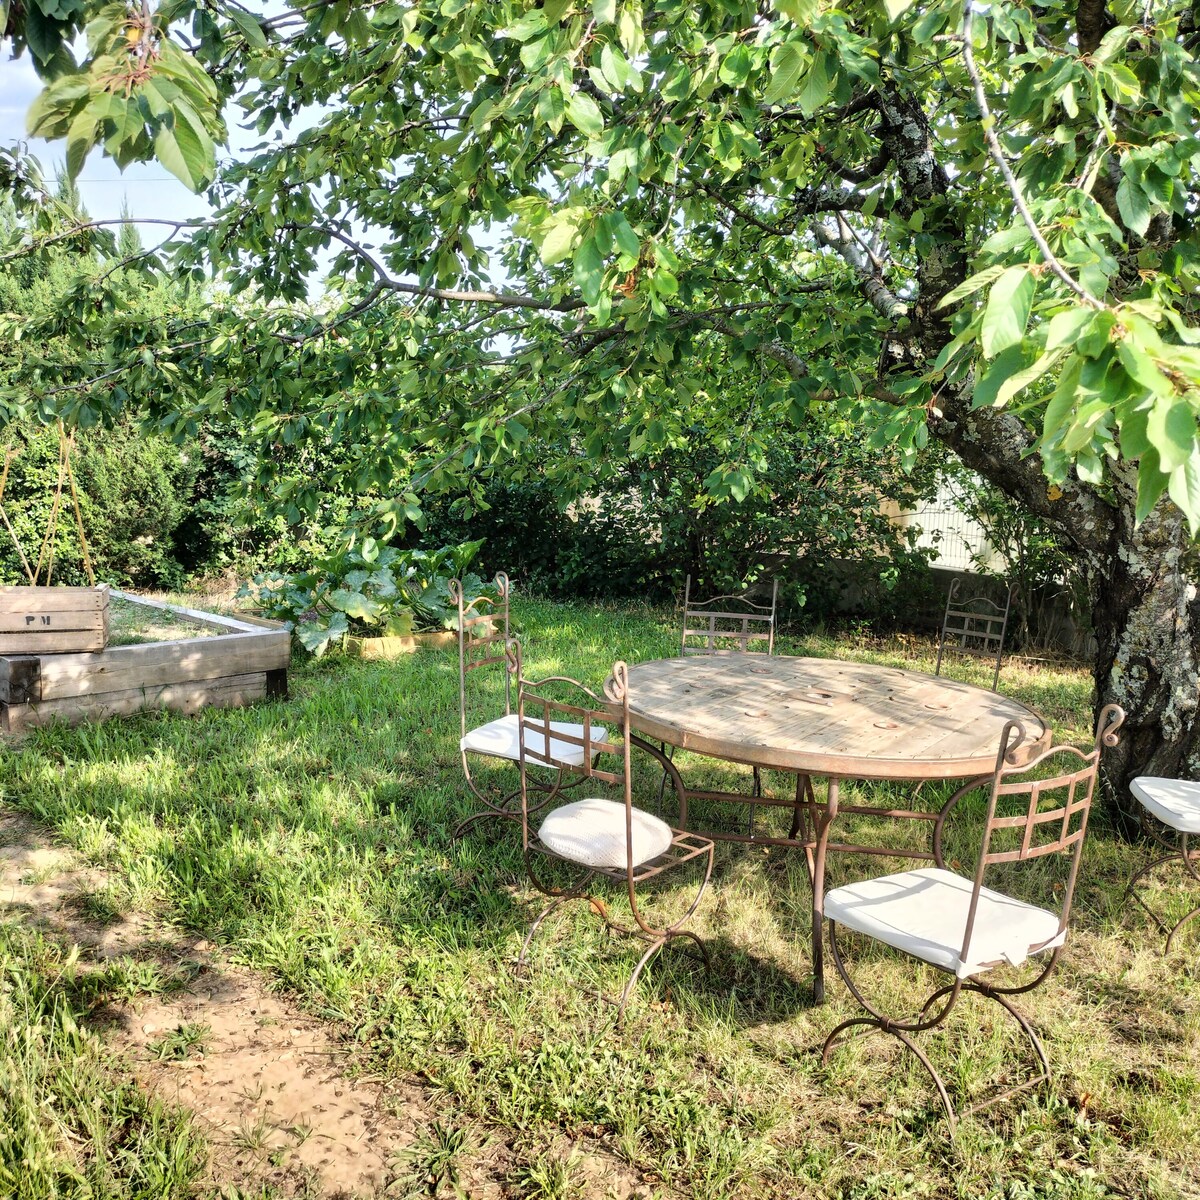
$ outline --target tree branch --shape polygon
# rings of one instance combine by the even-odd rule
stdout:
[[[585,301],[580,298],[552,301],[524,294],[492,291],[447,289],[407,283],[394,279],[382,264],[362,246],[343,232],[321,225],[320,231],[345,246],[357,258],[371,269],[377,278],[376,288],[416,297],[458,302],[486,304],[498,307],[531,309],[554,312],[574,312],[586,307]],[[315,227],[286,224],[279,228],[294,232],[313,229]]]
[[[1098,48],[1105,33],[1117,24],[1107,9],[1107,0],[1078,0],[1076,8],[1076,36],[1080,55],[1090,55]]]
[[[1052,273],[1085,303],[1094,309],[1101,310],[1106,307],[1069,273],[1056,257],[1044,237],[1024,199],[1019,184],[1004,155],[995,131],[995,118],[989,107],[982,81],[974,57],[972,43],[973,9],[972,0],[966,0],[964,7],[962,42],[963,59],[983,119],[982,126],[990,155],[998,167],[1017,210]],[[1086,6],[1081,0],[1080,11]]]

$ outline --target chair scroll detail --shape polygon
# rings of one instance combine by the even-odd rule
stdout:
[[[1149,906],[1136,890],[1137,884],[1157,867],[1178,860],[1186,878],[1200,885],[1200,849],[1193,846],[1191,839],[1200,832],[1200,782],[1159,777],[1141,776],[1131,781],[1130,790],[1139,803],[1143,832],[1168,853],[1154,857],[1131,877],[1125,898],[1132,899],[1143,909],[1166,936],[1162,952],[1168,955],[1178,932],[1200,914],[1200,906],[1194,907],[1171,925]]]
[[[1053,747],[1025,763],[1019,750],[1027,735],[1020,722],[1010,721],[1002,733],[993,775],[959,790],[947,804],[948,809],[979,787],[988,786],[989,795],[979,855],[973,879],[955,873],[940,865],[849,884],[828,892],[824,904],[834,965],[853,996],[870,1015],[844,1020],[829,1033],[821,1057],[826,1063],[834,1047],[851,1029],[878,1030],[894,1036],[918,1059],[932,1079],[952,1128],[960,1113],[976,1111],[1050,1079],[1049,1059],[1036,1031],[1010,998],[1035,989],[1052,973],[1066,940],[1074,890],[1102,751],[1115,745],[1125,714],[1117,705],[1108,705],[1100,713],[1093,749],[1086,753],[1071,746]],[[964,991],[996,1002],[1019,1025],[1038,1064],[1030,1077],[956,1110],[945,1083],[915,1037],[944,1023]],[[952,981],[934,990],[912,1016],[896,1017],[877,1010],[851,979],[837,936],[844,927],[890,946],[951,976]],[[991,867],[1024,862],[1058,854],[1067,859],[1067,877],[1054,907],[1044,908],[984,886]],[[1033,978],[1010,986],[987,979],[988,973],[1002,966],[1020,967],[1029,959],[1050,955]]]
[[[992,689],[996,690],[1002,659],[1011,607],[1018,591],[1015,584],[1008,588],[1002,605],[983,595],[967,598],[962,597],[962,578],[955,578],[950,585],[939,635],[935,675],[940,675],[946,649],[957,652],[995,660]]]
[[[713,842],[676,828],[632,804],[631,750],[638,747],[657,759],[680,786],[674,767],[659,751],[631,733],[626,664],[615,663],[606,690],[607,704],[577,680],[555,676],[535,682],[522,678],[519,645],[509,641],[510,664],[518,679],[518,710],[520,725],[521,816],[525,863],[531,883],[550,900],[531,924],[518,960],[518,970],[524,970],[535,934],[554,911],[572,900],[586,900],[610,929],[638,937],[648,945],[632,972],[617,1002],[620,1025],[636,982],[653,956],[680,937],[695,945],[706,968],[711,965],[704,942],[684,925],[698,908],[713,868]],[[639,902],[638,889],[652,879],[695,860],[701,865],[701,878],[693,899],[679,918],[664,925],[649,918]],[[530,766],[556,769],[547,799],[538,808],[552,806],[568,777],[596,784],[619,799],[594,796],[551,807],[535,831],[532,821]],[[603,900],[587,890],[600,877],[625,885],[633,925],[617,922]],[[539,869],[544,859],[553,859],[577,869],[577,877],[567,887],[550,886]]]

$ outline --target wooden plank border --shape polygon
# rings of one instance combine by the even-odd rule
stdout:
[[[265,698],[286,698],[291,646],[290,631],[112,591],[112,595],[219,630],[215,635],[112,647],[94,652],[0,656],[0,728],[15,733],[57,720],[76,723],[152,708],[167,708],[191,714],[207,706],[234,707]]]

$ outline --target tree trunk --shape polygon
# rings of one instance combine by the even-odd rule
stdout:
[[[935,432],[967,464],[1007,494],[1053,524],[1080,557],[1088,585],[1097,650],[1093,666],[1095,716],[1106,703],[1117,703],[1127,712],[1118,747],[1104,752],[1101,802],[1119,828],[1132,833],[1138,807],[1129,794],[1129,780],[1141,774],[1200,779],[1200,677],[1200,600],[1194,580],[1196,548],[1191,544],[1183,515],[1165,497],[1139,527],[1135,525],[1136,462],[1111,465],[1111,493],[1104,499],[1068,479],[1060,490],[1048,488],[1028,433],[1001,412],[970,413],[965,392],[946,399],[947,413],[932,424]]]
[[[1190,543],[1182,516],[1173,504],[1163,501],[1138,528],[1133,525],[1133,496],[1124,496],[1117,509],[1117,526],[1106,553],[1086,556],[1086,573],[1091,594],[1093,629],[1098,645],[1094,668],[1097,713],[1105,703],[1119,703],[1127,715],[1118,746],[1104,755],[1103,797],[1112,816],[1128,833],[1133,827],[1137,806],[1129,794],[1129,781],[1140,774],[1200,778],[1200,727],[1195,723],[1200,696],[1197,669],[1200,662],[1200,600],[1189,570]]]

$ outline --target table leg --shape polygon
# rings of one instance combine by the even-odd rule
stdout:
[[[812,938],[813,1002],[818,1005],[825,1003],[825,995],[823,961],[824,879],[829,835],[833,820],[837,813],[839,780],[830,777],[827,781],[827,803],[824,812],[816,817],[815,847],[806,847],[806,859],[808,863],[812,890]]]

